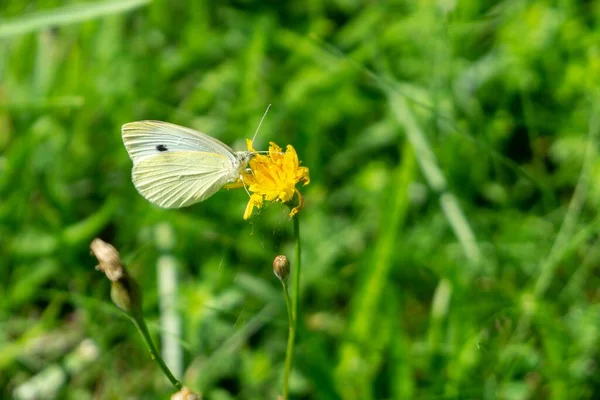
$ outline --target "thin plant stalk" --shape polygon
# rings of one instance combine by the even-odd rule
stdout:
[[[283,400],[287,400],[289,393],[289,381],[293,364],[295,352],[295,338],[298,326],[298,321],[300,313],[299,305],[300,303],[300,288],[301,266],[300,222],[298,214],[293,217],[295,244],[295,264],[293,270],[293,291],[290,306],[290,298],[286,283],[282,281],[283,288],[286,304],[288,314],[289,328],[288,344],[287,345],[285,365],[283,387]]]
[[[289,377],[290,377],[293,360],[294,351],[295,333],[295,319],[293,315],[289,293],[286,282],[282,280],[281,282],[283,289],[288,317],[289,330],[288,333],[288,340],[286,352],[285,367],[284,373],[283,388],[283,399],[287,400],[289,395]]]
[[[293,277],[293,281],[292,308],[294,324],[294,327],[296,330],[298,321],[299,314],[300,292],[301,264],[301,253],[300,232],[300,228],[299,215],[295,215],[293,219],[294,226],[295,248],[295,265]]]
[[[151,357],[158,365],[162,371],[172,384],[178,391],[182,390],[182,385],[175,377],[170,370],[157,350],[152,340],[147,326],[143,317],[137,313],[133,313],[131,316],[131,320],[136,327],[140,333],[150,353]]]

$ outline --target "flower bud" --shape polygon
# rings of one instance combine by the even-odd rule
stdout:
[[[134,316],[137,312],[141,312],[142,306],[142,297],[140,288],[137,282],[133,278],[126,274],[118,280],[111,283],[111,298],[115,305],[123,311]]]
[[[280,281],[285,282],[289,276],[290,270],[290,263],[288,259],[285,255],[279,255],[274,258],[273,264],[273,271]]]
[[[176,393],[171,396],[170,400],[201,400],[202,396],[193,392],[188,388],[187,387],[183,387],[180,391]]]
[[[140,288],[137,282],[128,274],[123,265],[118,252],[112,245],[97,238],[92,241],[90,248],[100,263],[96,268],[105,273],[107,277],[111,282],[111,298],[116,305],[122,310],[130,315],[134,316],[141,312],[142,306],[142,297]]]

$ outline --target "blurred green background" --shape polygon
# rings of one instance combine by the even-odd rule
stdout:
[[[486,2],[474,0],[404,1],[317,0],[301,1],[35,1],[1,0],[0,9],[0,398],[134,399],[168,398],[173,390],[149,356],[136,330],[109,300],[110,285],[89,253],[89,241],[98,236],[116,246],[143,290],[145,315],[156,341],[172,353],[166,358],[183,382],[209,399],[275,399],[280,392],[287,335],[287,318],[280,285],[270,266],[275,254],[293,255],[292,229],[286,207],[273,203],[249,221],[241,220],[248,197],[244,190],[224,190],[202,203],[180,210],[160,210],[139,196],[130,179],[131,165],[119,133],[123,123],[143,119],[158,119],[192,127],[243,150],[268,104],[272,104],[255,146],[266,150],[269,141],[294,146],[313,181],[303,190],[307,203],[301,214],[303,252],[302,323],[291,389],[296,399],[600,399],[599,183],[600,2],[568,0]],[[161,323],[172,301],[174,322],[161,331]]]

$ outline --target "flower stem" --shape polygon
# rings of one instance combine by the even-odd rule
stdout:
[[[286,352],[285,367],[283,385],[283,400],[287,400],[289,392],[289,379],[291,371],[292,366],[294,349],[295,333],[295,326],[294,319],[291,306],[289,293],[285,281],[282,280],[281,283],[282,283],[288,317],[289,330],[288,333],[288,340]]]
[[[294,323],[294,328],[298,327],[297,326],[299,314],[300,292],[301,261],[300,227],[299,216],[297,215],[293,218],[294,226],[294,235],[296,243],[295,246],[295,266],[293,278],[293,288],[294,290],[292,300],[292,308]]]
[[[299,305],[300,301],[300,287],[301,265],[300,225],[299,222],[299,215],[293,216],[294,231],[294,235],[296,243],[295,248],[295,268],[293,268],[293,291],[290,306],[290,297],[288,292],[286,283],[282,281],[288,314],[289,328],[288,342],[287,346],[286,355],[284,376],[283,389],[283,400],[287,400],[289,392],[289,380],[293,365],[295,349],[295,338],[298,326],[298,321],[300,313]]]
[[[140,313],[134,312],[130,316],[133,323],[136,327],[140,333],[147,347],[150,352],[151,357],[158,365],[162,371],[172,384],[178,391],[182,389],[182,384],[176,379],[167,366],[154,345],[149,332],[147,326],[143,317]]]

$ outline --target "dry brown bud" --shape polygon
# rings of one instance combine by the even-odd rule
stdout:
[[[187,387],[183,387],[180,391],[176,393],[171,396],[170,400],[201,400],[201,395],[197,394],[193,392],[188,388]]]
[[[290,271],[290,263],[288,259],[285,255],[279,255],[274,258],[273,264],[273,270],[274,274],[278,277],[278,279],[285,283],[289,275]]]
[[[96,237],[91,243],[90,248],[93,254],[98,260],[100,264],[95,268],[105,273],[109,280],[116,282],[124,275],[124,269],[117,250],[111,245]]]
[[[111,298],[116,305],[122,310],[129,314],[136,315],[141,312],[142,306],[142,298],[141,291],[137,282],[126,271],[120,259],[118,251],[111,245],[96,237],[90,245],[92,252],[96,257],[100,264],[95,268],[105,273],[107,277],[111,282]]]

